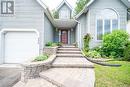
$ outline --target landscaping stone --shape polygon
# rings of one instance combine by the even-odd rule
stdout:
[[[43,49],[43,53],[50,55],[55,55],[57,52],[58,46],[56,47],[46,47]]]
[[[53,55],[49,57],[48,60],[47,60],[40,62],[34,62],[26,63],[22,64],[23,68],[21,79],[21,81],[26,82],[27,82],[28,79],[31,79],[39,77],[39,73],[52,67],[51,66],[51,65],[54,60],[55,60],[56,56],[57,55]]]

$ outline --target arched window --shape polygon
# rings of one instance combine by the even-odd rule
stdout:
[[[102,40],[102,36],[105,34],[110,33],[114,30],[118,29],[119,22],[118,21],[118,16],[116,12],[114,10],[110,9],[105,9],[101,11],[102,12],[97,13],[96,19],[97,23],[97,40]]]

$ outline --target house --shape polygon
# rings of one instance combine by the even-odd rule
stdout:
[[[76,20],[80,23],[79,25],[80,27],[77,26],[76,29],[76,31],[80,31],[75,36],[80,38],[76,40],[81,48],[82,48],[83,44],[83,38],[86,33],[90,33],[92,37],[92,42],[91,40],[90,46],[91,48],[99,45],[102,41],[102,36],[107,33],[111,33],[113,30],[118,29],[122,29],[126,30],[128,20],[130,20],[130,14],[127,9],[130,8],[130,1],[128,0],[90,0],[90,2],[89,3],[85,5],[84,9],[76,16]]]
[[[69,3],[65,0],[62,1],[60,5],[55,9],[58,13],[58,19],[54,19],[51,14],[46,5],[40,0],[0,0],[1,5],[0,8],[0,59],[0,63],[21,63],[30,60],[30,58],[34,57],[42,53],[46,43],[49,42],[61,42],[64,44],[70,44],[77,43],[79,48],[83,48],[83,38],[86,33],[90,33],[93,38],[90,44],[90,47],[94,47],[101,43],[103,34],[112,32],[112,30],[119,29],[124,29],[126,30],[128,20],[130,20],[130,14],[127,10],[130,6],[130,2],[127,0],[91,0],[78,15],[74,18],[72,16],[73,10]]]
[[[44,3],[40,0],[0,0],[1,5],[0,8],[0,48],[0,63],[21,63],[26,61],[29,60],[34,57],[37,56],[43,52],[43,49],[46,43],[50,41],[53,41],[53,32],[54,26],[53,18],[50,13],[48,9]]]

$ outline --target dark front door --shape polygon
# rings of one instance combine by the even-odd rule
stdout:
[[[64,44],[68,44],[68,30],[62,30],[61,33],[61,42]]]

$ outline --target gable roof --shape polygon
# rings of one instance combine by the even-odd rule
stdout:
[[[54,20],[52,15],[51,14],[51,13],[48,8],[43,2],[42,0],[36,0],[41,6],[44,10],[45,13],[52,24],[54,25]]]
[[[75,16],[76,19],[80,17],[82,14],[87,12],[88,11],[88,7],[97,0],[90,0],[84,7],[82,11],[81,9],[81,12]],[[129,8],[130,8],[130,1],[128,0],[120,0],[121,2]]]
[[[57,10],[59,10],[65,3],[69,8],[71,11],[72,9],[72,8],[70,4],[65,0],[63,0],[60,4],[56,9]]]

